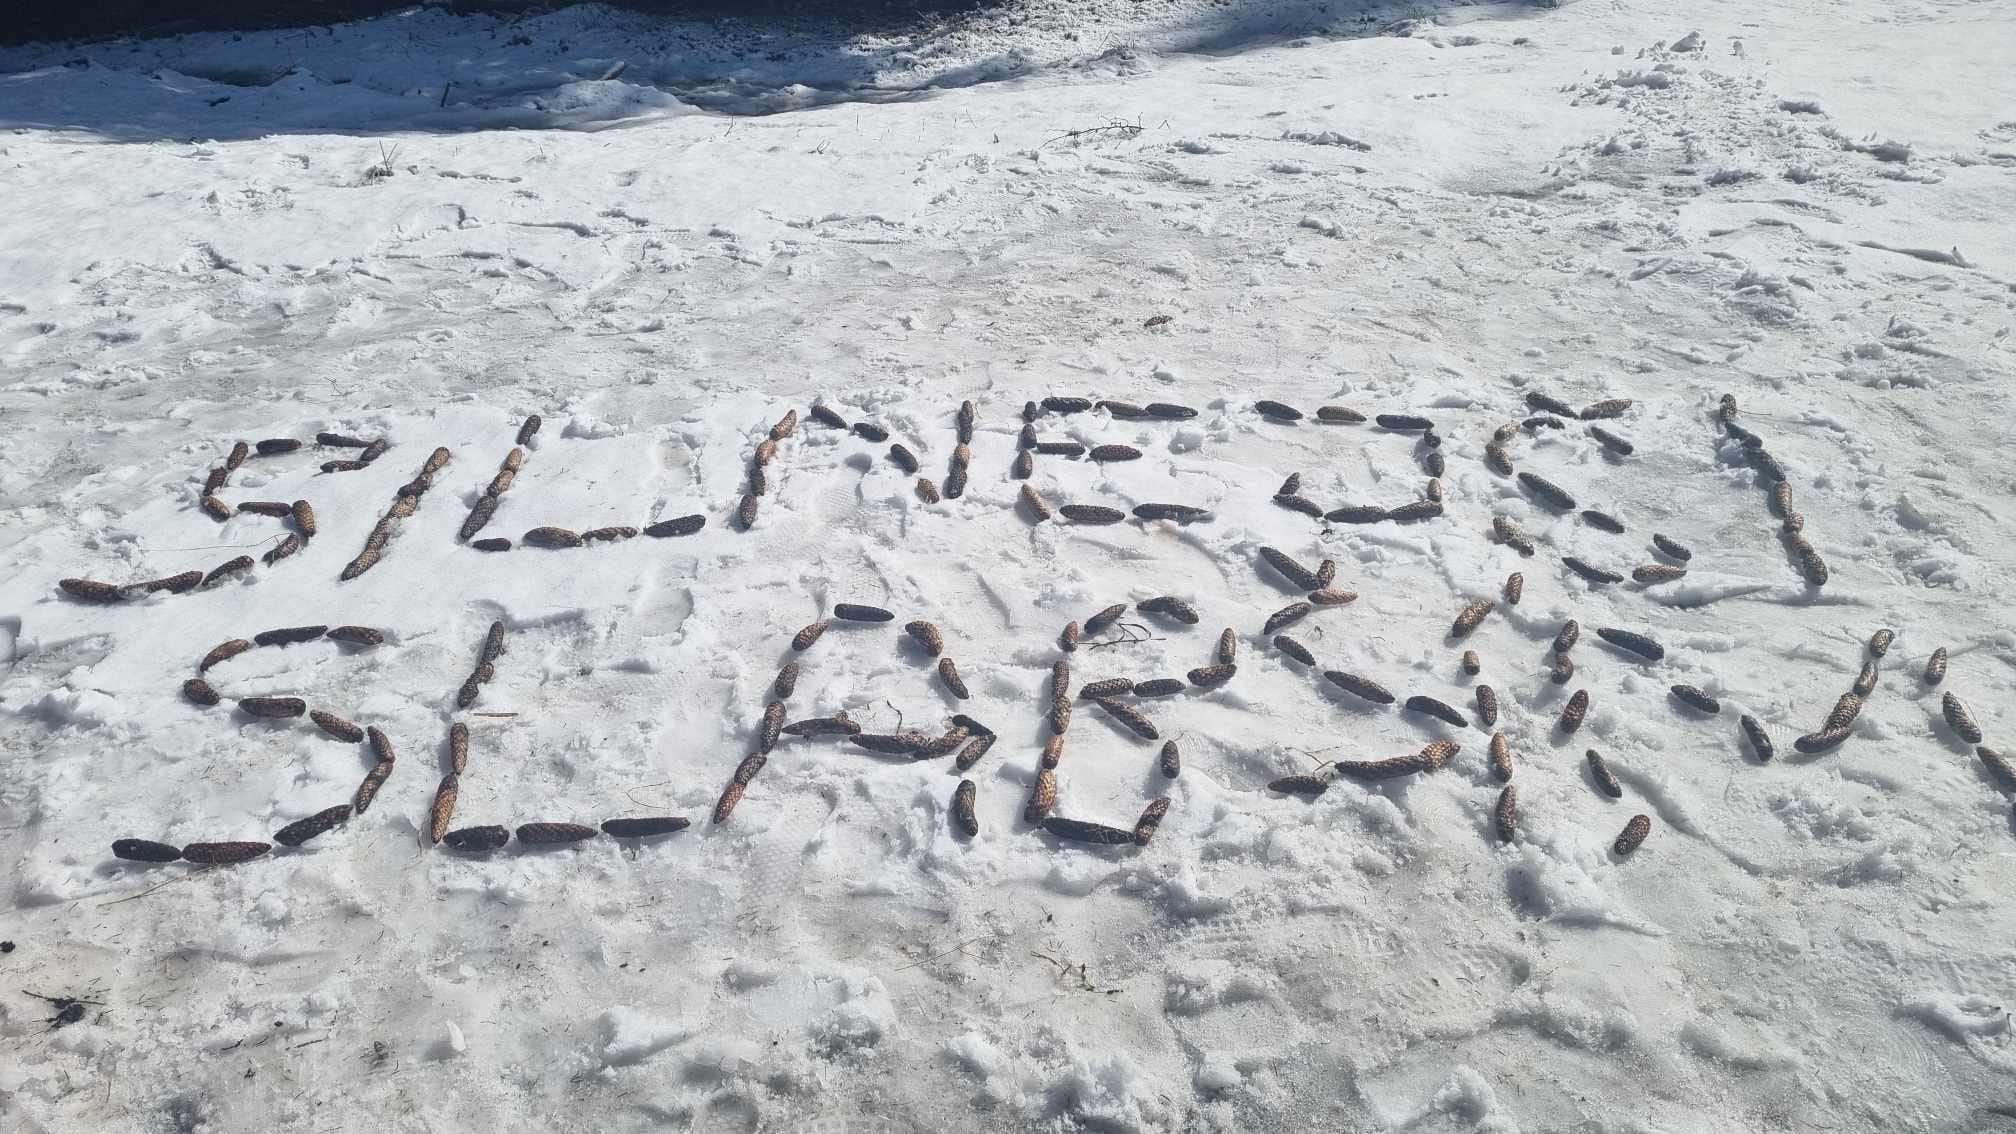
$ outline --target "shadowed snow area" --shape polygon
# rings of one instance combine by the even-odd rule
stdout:
[[[2016,750],[2016,484],[2007,454],[2016,413],[2016,11],[2007,4],[1590,0],[1564,7],[1023,1],[866,26],[684,22],[586,6],[508,18],[417,9],[349,25],[0,50],[0,939],[0,1130],[51,1131],[1352,1132],[1989,1130],[2016,1110],[2016,776],[1993,753]],[[321,814],[328,830],[227,866],[202,844],[273,840]],[[1060,659],[1070,687],[1126,678],[1110,702],[1051,700]],[[605,819],[690,819],[650,838],[600,833]],[[843,714],[877,741],[778,727]],[[814,630],[844,602],[894,613]]]
[[[850,18],[843,5],[816,18],[766,25],[737,18],[696,23],[592,4],[522,15],[462,14],[419,8],[352,24],[0,49],[0,125],[82,129],[115,141],[220,139],[278,132],[588,128],[684,113],[768,114],[836,103],[901,101],[977,84],[1059,73],[1094,80],[1141,73],[1154,53],[1232,53],[1297,36],[1331,38],[1371,34],[1433,11],[1468,7],[1444,2],[1401,9],[1357,0],[1268,2],[1027,0],[896,18],[880,8]]]

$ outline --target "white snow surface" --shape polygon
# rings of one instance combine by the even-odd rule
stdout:
[[[585,7],[504,20],[422,10],[341,27],[0,51],[0,857],[12,880],[0,918],[0,1125],[11,1130],[1931,1131],[1992,1128],[2016,1111],[2016,828],[2009,797],[1941,715],[1945,691],[1967,702],[1991,746],[2016,746],[2011,327],[2016,321],[2016,8],[1981,2],[1587,0],[1563,7],[1023,3],[871,36],[677,23]],[[1137,702],[1183,756],[1169,780],[1151,743],[1079,701],[1059,769],[1056,814],[1126,827],[1157,796],[1172,806],[1147,847],[1072,845],[1024,822],[1064,624],[1163,594],[1195,605],[1195,627],[1136,612],[1068,654],[1073,680],[1183,676],[1235,630],[1238,672],[1226,685]],[[872,732],[939,730],[964,711],[999,733],[976,766],[978,837],[952,829],[953,766],[786,736],[724,824],[709,816],[758,736],[779,665],[797,660],[789,720],[845,711]],[[231,708],[251,694],[293,695],[389,736],[399,760],[370,811],[297,848],[210,869],[116,860],[111,840],[252,841],[354,794],[370,749]],[[131,584],[264,552],[289,521],[201,511],[204,478],[237,440],[307,439],[298,453],[250,458],[218,497],[312,503],[318,531],[298,554],[204,590],[91,605],[57,588],[69,576]],[[1039,456],[1029,483],[1054,505],[1193,504],[1208,521],[1034,522],[1011,475],[1024,402],[1054,395],[1195,406],[1187,422],[1044,413],[1041,439],[1138,447],[1131,463]],[[463,855],[424,839],[453,721],[472,732],[455,826],[685,814],[679,834]],[[1620,536],[1547,509],[1483,458],[1534,391],[1580,406],[1621,397],[1631,456],[1606,455],[1580,422],[1519,432],[1509,457],[1626,525]],[[1428,482],[1416,435],[1314,420],[1320,404],[1435,420],[1446,513],[1416,524],[1327,524],[1269,501],[1289,473],[1322,508],[1417,500]],[[483,537],[706,516],[697,534],[483,554],[456,534],[530,414],[545,419]],[[963,400],[978,414],[965,494],[927,505],[879,444],[810,420],[814,403],[886,429],[942,485]],[[1723,392],[1781,465],[1829,581],[1810,588],[1785,550],[1768,483],[1714,418]],[[1291,797],[1265,785],[1329,761],[1397,757],[1445,736],[1462,748],[1441,771]],[[381,627],[384,644],[260,646],[209,671],[224,705],[192,705],[180,689],[217,642],[301,623]],[[1269,644],[1268,615],[1302,597],[1258,555],[1276,547],[1360,595],[1286,629],[1318,656],[1312,672]],[[1474,684],[1495,686],[1517,771],[1519,832],[1501,844]],[[1887,626],[1896,636],[1849,740],[1825,755],[1799,754]],[[365,575],[337,576],[437,445],[451,457]],[[1467,729],[1340,693],[1319,671],[1342,668],[1464,710]],[[1563,565],[1569,555],[1619,573],[1656,562],[1654,531],[1693,549],[1684,579],[1594,586]],[[756,444],[792,409],[751,529],[733,522]],[[972,695],[955,700],[900,626],[935,622]],[[801,655],[789,639],[843,601],[891,608],[895,623],[836,626]],[[362,470],[321,474],[323,429],[390,443]],[[1518,570],[1525,593],[1458,642],[1451,619]],[[456,700],[493,620],[506,647],[473,706]],[[1568,618],[1583,625],[1568,686],[1548,681],[1551,641]],[[1656,664],[1605,645],[1597,626],[1646,632],[1667,648]],[[1490,537],[1502,514],[1537,542],[1529,559]],[[1574,689],[1593,698],[1579,733],[1554,728]],[[1778,755],[1760,762],[1736,726],[1762,720]],[[1624,798],[1597,792],[1585,750],[1608,759]],[[1611,844],[1640,812],[1653,833],[1628,857]],[[1676,682],[1721,699],[1714,717],[1675,702]],[[74,1024],[30,993],[88,999]],[[1310,413],[1294,425],[1255,412],[1264,398]]]

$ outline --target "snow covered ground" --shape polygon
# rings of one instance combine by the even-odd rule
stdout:
[[[682,25],[579,7],[508,22],[419,12],[350,27],[0,51],[0,856],[13,883],[0,922],[0,1120],[22,1130],[1986,1130],[2016,1115],[2016,828],[2008,793],[1941,713],[1947,691],[1970,705],[1990,747],[2016,747],[2011,328],[2016,322],[2016,11],[2005,4],[1588,0],[1558,8],[1032,1],[869,35]],[[1233,679],[1136,704],[1182,759],[1079,700],[1056,773],[1056,815],[1126,827],[1157,796],[1171,809],[1147,847],[1074,845],[1023,820],[1045,747],[1052,663],[1068,656],[1073,681],[1175,677],[1210,663],[1225,627],[1238,641]],[[355,796],[371,747],[232,708],[248,695],[292,696],[384,733],[399,757],[370,811],[294,849],[211,869],[116,860],[112,840],[254,840]],[[710,821],[792,659],[788,720],[845,712],[871,732],[942,731],[963,712],[999,735],[970,771],[785,736],[725,823]],[[1194,406],[1188,421],[1044,412],[1041,440],[1139,448],[1133,462],[1037,455],[1028,483],[1051,505],[1192,504],[1207,521],[1039,522],[1013,474],[1025,401],[1054,396]],[[244,462],[216,498],[312,504],[315,533],[297,553],[199,590],[91,604],[56,582],[151,580],[273,550],[294,520],[202,511],[206,475],[239,439],[309,442]],[[455,722],[471,735],[453,826],[687,815],[680,834],[462,855],[425,839]],[[1576,497],[1564,513],[1492,465],[1495,431],[1533,415],[1527,395],[1631,405],[1601,425],[1635,446],[1608,453],[1579,421],[1514,430],[1504,457]],[[1267,790],[1280,777],[1413,753],[1437,738],[1461,743],[1442,769],[1299,796]],[[213,645],[303,623],[379,627],[384,643],[260,646],[209,669],[218,707],[182,694]],[[1261,550],[1275,548],[1359,596],[1288,626],[1317,664],[1296,663],[1262,627],[1301,594]],[[1802,578],[1760,460],[1716,420],[1722,394],[1779,465],[1827,582]],[[1435,453],[1444,512],[1414,523],[1330,523],[1275,503],[1286,477],[1322,509],[1423,499]],[[518,546],[485,554],[456,536],[532,414],[544,420],[486,529]],[[528,529],[642,526],[693,513],[703,530],[554,550],[523,546]],[[1888,628],[1896,634],[1844,744],[1801,753]],[[437,446],[450,455],[366,573],[338,578]],[[1065,624],[1164,594],[1195,605],[1196,626],[1138,611],[1062,653]],[[1455,705],[1463,727],[1343,693],[1325,669]],[[964,495],[925,504],[915,478],[946,484],[963,400],[978,411]],[[1563,560],[1620,573],[1663,563],[1654,532],[1692,549],[1677,580],[1594,584]],[[1439,438],[1315,419],[1321,405],[1431,417]],[[791,636],[847,601],[892,609],[893,624],[838,625],[800,654]],[[932,621],[972,696],[956,699],[900,626]],[[365,468],[323,474],[322,430],[389,442]],[[760,442],[793,409],[747,532],[734,519]],[[1509,743],[1518,830],[1500,839],[1491,733]],[[457,700],[494,621],[505,647],[472,705]],[[890,433],[879,443],[810,419],[815,402]],[[1606,644],[1599,626],[1657,638],[1656,664]],[[1567,684],[1550,680],[1556,633],[1580,623]],[[950,816],[961,778],[976,784],[976,838]],[[1476,597],[1498,604],[1461,640],[1451,622]],[[1531,558],[1492,537],[1497,516],[1533,538]],[[1635,854],[1612,846],[1634,814],[1652,825]],[[1591,698],[1579,732],[1555,723],[1577,689]],[[1714,716],[1675,700],[1675,683],[1720,699]],[[1601,792],[1586,751],[1602,753],[1623,795]],[[31,993],[89,1000],[71,1023]],[[1748,714],[1774,746],[1764,762],[1737,723]],[[1309,414],[1291,425],[1254,410],[1266,398]]]

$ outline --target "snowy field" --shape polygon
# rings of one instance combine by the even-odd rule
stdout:
[[[1587,0],[1559,7],[1026,0],[945,20],[848,32],[679,25],[591,7],[507,21],[420,11],[345,27],[0,50],[0,864],[0,1128],[23,1131],[1980,1131],[2016,1129],[2016,785],[1991,750],[2016,748],[2016,476],[2010,472],[2016,342],[2016,8],[1997,2]],[[257,842],[322,813],[332,829],[234,865],[127,861],[112,841]],[[298,625],[377,629],[233,651],[192,678],[217,644]],[[766,731],[840,713],[882,747]],[[887,608],[892,622],[838,622],[800,652],[792,638],[843,603]],[[692,825],[643,840],[592,831],[605,820],[661,816]],[[1162,798],[1160,829],[1108,846],[1059,818],[1128,832]],[[911,621],[932,623],[967,695],[955,691]],[[532,843],[546,822],[587,825],[582,841]],[[1098,704],[1082,687],[1173,678]]]

